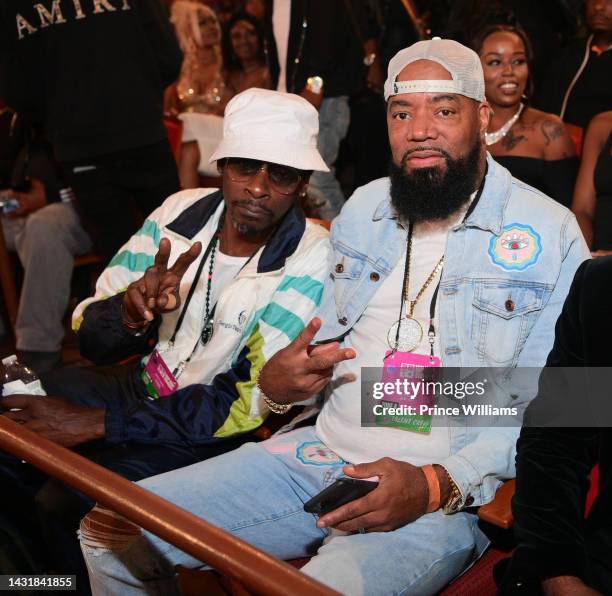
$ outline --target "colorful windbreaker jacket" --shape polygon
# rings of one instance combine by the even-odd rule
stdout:
[[[260,425],[269,412],[256,389],[257,375],[269,357],[290,343],[314,315],[321,299],[329,253],[328,234],[324,228],[306,220],[298,206],[288,212],[271,238],[219,294],[214,319],[214,332],[209,344],[199,345],[179,379],[179,387],[172,395],[154,400],[143,398],[135,404],[124,401],[106,409],[106,440],[112,443],[130,441],[158,443],[204,444],[253,430]],[[134,383],[141,383],[139,376],[154,347],[160,352],[171,370],[191,353],[200,336],[205,309],[207,269],[200,277],[173,347],[169,343],[194,278],[200,259],[193,263],[183,277],[180,288],[181,308],[157,318],[145,334],[137,336],[125,329],[121,321],[121,305],[127,285],[141,278],[147,268],[152,265],[162,236],[171,240],[170,265],[196,241],[202,242],[204,252],[216,230],[224,208],[222,192],[208,189],[194,189],[180,192],[170,197],[148,217],[141,228],[121,249],[98,279],[94,297],[80,303],[73,314],[73,327],[78,334],[82,355],[99,365],[117,362],[133,354],[144,354],[139,368],[134,371]]]

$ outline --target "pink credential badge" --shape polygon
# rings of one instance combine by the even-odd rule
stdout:
[[[500,235],[491,238],[488,251],[493,263],[505,270],[525,270],[536,263],[542,251],[542,244],[540,236],[530,225],[515,223],[504,226]]]

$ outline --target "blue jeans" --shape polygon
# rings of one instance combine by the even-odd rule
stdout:
[[[350,110],[347,96],[337,96],[339,97],[324,98],[319,110],[319,121],[318,150],[331,171],[327,172],[314,171],[309,179],[308,194],[315,204],[320,205],[319,212],[320,217],[331,220],[338,215],[345,202],[345,198],[335,174],[334,165],[338,157],[340,145],[347,133],[350,121]]]
[[[12,220],[3,218],[1,222],[9,250],[16,250],[24,270],[24,275],[15,330],[16,345],[19,350],[53,352],[60,350],[65,330],[63,319],[70,297],[70,286],[75,256],[91,251],[91,241],[81,224],[73,203],[53,202],[25,217]]]
[[[306,427],[258,444],[249,443],[234,451],[204,462],[141,481],[142,486],[281,559],[313,556],[302,571],[342,593],[351,595],[434,594],[469,566],[486,548],[488,542],[477,526],[477,517],[467,512],[446,516],[439,512],[427,515],[392,532],[343,535],[330,535],[329,531],[316,528],[314,515],[304,512],[302,504],[341,476],[345,462],[318,439],[312,427]],[[115,547],[90,541],[82,525],[81,544],[88,568],[94,594],[114,595],[149,594],[169,595],[179,593],[174,581],[174,566],[202,567],[202,563],[147,532],[131,537],[129,541],[111,540]]]

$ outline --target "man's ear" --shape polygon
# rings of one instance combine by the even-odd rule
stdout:
[[[479,103],[478,112],[480,124],[479,128],[480,132],[480,136],[482,137],[486,131],[489,125],[492,114],[492,110],[488,102]]]

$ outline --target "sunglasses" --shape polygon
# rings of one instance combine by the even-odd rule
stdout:
[[[294,193],[303,178],[302,172],[292,167],[246,158],[226,158],[223,163],[223,167],[227,172],[231,180],[235,182],[247,182],[253,179],[257,175],[259,171],[267,171],[269,183],[273,189],[281,194],[289,195]]]

